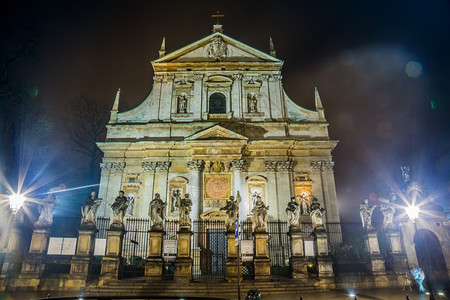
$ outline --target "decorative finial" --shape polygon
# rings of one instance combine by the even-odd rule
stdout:
[[[159,57],[161,57],[165,55],[166,54],[165,43],[165,37],[163,37],[163,38],[160,50],[159,51]]]
[[[216,23],[217,24],[213,25],[213,32],[223,32],[222,25],[220,23],[220,18],[222,18],[226,15],[220,13],[220,11],[217,11],[216,14],[211,15],[211,18],[216,18]]]
[[[317,87],[315,87],[315,102],[316,110],[318,111],[319,115],[319,119],[321,120],[325,120],[324,111],[324,110]]]
[[[109,124],[116,123],[117,121],[117,115],[119,106],[120,92],[121,91],[120,88],[119,88],[116,94],[116,95],[112,110],[111,111],[111,115],[110,119]]]
[[[276,57],[276,50],[275,50],[272,38],[271,36],[269,39],[269,54],[274,57]]]

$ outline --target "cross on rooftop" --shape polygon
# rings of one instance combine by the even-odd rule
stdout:
[[[216,14],[211,15],[211,18],[216,18],[216,23],[217,21],[216,25],[220,25],[220,18],[222,18],[226,15],[220,13],[220,11],[217,11]]]

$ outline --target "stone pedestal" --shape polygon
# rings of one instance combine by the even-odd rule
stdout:
[[[228,230],[227,233],[227,249],[226,270],[225,279],[229,282],[237,282],[238,278],[238,249],[236,245],[235,246],[235,241],[234,228],[232,231]],[[242,267],[240,264],[239,268],[240,266],[239,275],[240,273],[239,279],[242,280]]]
[[[317,262],[319,277],[334,277],[332,262],[331,258],[330,258],[328,250],[327,233],[324,227],[319,227],[314,230],[316,240],[317,250]]]
[[[267,242],[267,232],[253,232],[255,246],[254,247],[255,251],[254,264],[254,280],[270,280],[270,258],[268,257]]]
[[[29,252],[26,256],[22,265],[21,273],[19,277],[22,278],[40,278],[44,270],[45,266],[43,262],[47,251],[48,247],[50,232],[50,228],[37,228],[33,230],[29,251]]]
[[[122,255],[121,257],[123,239],[125,232],[124,230],[110,229],[108,232],[106,254],[102,259],[100,280],[99,284],[102,285],[110,281],[118,280],[119,271],[122,266]]]
[[[378,235],[376,231],[370,231],[366,233],[366,244],[370,255],[371,261],[371,265],[372,273],[375,275],[382,275],[386,274],[385,261],[384,257],[382,256],[380,252],[378,239]]]
[[[290,265],[292,272],[292,278],[299,279],[306,278],[308,277],[307,272],[307,268],[308,262],[306,259],[304,252],[304,245],[303,243],[304,235],[299,228],[295,228],[291,227],[289,233],[291,245],[291,251],[292,255],[290,258]]]
[[[395,274],[400,274],[398,275],[405,274],[408,270],[408,268],[406,256],[403,252],[401,236],[400,232],[396,231],[390,231],[385,234],[389,242],[390,247],[390,251],[387,258],[386,264],[389,264],[391,269],[393,270]]]
[[[86,280],[88,276],[91,263],[93,256],[95,240],[96,228],[81,228],[79,231],[79,235],[78,237],[76,255],[72,257],[71,264],[70,274],[73,279]]]
[[[145,262],[145,280],[162,280],[163,264],[162,250],[163,244],[164,231],[160,230],[150,230],[149,251],[149,255]]]
[[[19,225],[15,225],[11,230],[9,234],[9,238],[6,250],[4,261],[1,270],[0,278],[6,278],[15,277],[15,275],[18,275],[21,261],[23,256],[23,247],[24,243],[23,232],[23,227]]]
[[[192,278],[192,268],[191,245],[191,237],[193,233],[191,232],[189,227],[181,227],[180,232],[179,230],[178,235],[177,250],[178,254],[174,264],[175,266],[175,270],[174,279],[177,281],[190,282]]]

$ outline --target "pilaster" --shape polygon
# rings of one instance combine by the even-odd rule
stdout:
[[[190,180],[188,185],[190,197],[192,201],[192,209],[190,215],[190,217],[192,220],[199,217],[201,214],[202,207],[201,202],[202,192],[201,177],[201,173],[203,170],[205,164],[203,160],[192,160],[187,163],[187,167],[191,176],[190,175]],[[181,196],[184,197],[184,195]]]

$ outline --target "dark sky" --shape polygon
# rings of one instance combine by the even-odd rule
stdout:
[[[268,39],[272,36],[279,58],[284,60],[283,82],[286,92],[295,102],[308,109],[314,109],[314,86],[318,87],[328,120],[331,138],[340,141],[334,152],[336,182],[341,213],[346,221],[357,215],[359,202],[371,192],[387,197],[390,188],[401,183],[400,165],[410,165],[414,178],[423,181],[431,194],[442,204],[448,206],[449,198],[450,141],[448,125],[450,86],[450,1],[444,1],[160,1],[10,1],[1,8],[2,46],[7,39],[20,38],[30,32],[38,38],[38,57],[25,72],[39,88],[39,99],[45,108],[49,118],[59,125],[64,104],[81,93],[113,104],[116,89],[122,88],[122,108],[132,108],[141,102],[151,90],[153,74],[150,61],[156,59],[162,38],[166,37],[167,52],[174,51],[211,33],[212,24],[211,13],[219,10],[227,16],[223,19],[224,33],[253,47],[268,52]],[[55,149],[63,152],[64,136],[54,130]],[[406,72],[406,65],[412,61],[419,62]]]

